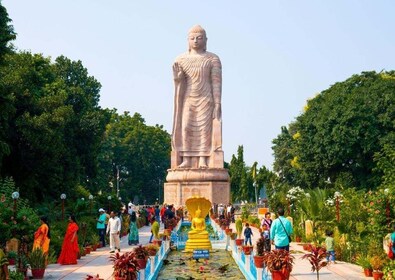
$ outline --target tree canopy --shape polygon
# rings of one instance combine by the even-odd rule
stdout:
[[[274,169],[280,176],[282,180],[292,185],[299,185],[303,187],[355,187],[361,189],[368,189],[375,188],[381,184],[382,171],[378,168],[374,158],[375,154],[382,152],[386,144],[393,144],[395,129],[395,71],[378,73],[374,72],[364,72],[359,75],[354,75],[345,81],[337,83],[322,92],[308,102],[304,112],[292,123],[286,128],[282,128],[282,132],[273,142],[273,147],[275,158]]]

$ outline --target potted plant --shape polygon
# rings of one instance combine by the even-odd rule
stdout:
[[[384,261],[385,259],[381,257],[377,256],[374,256],[370,258],[370,263],[373,269],[373,277],[375,280],[379,280],[383,278],[383,271],[382,271],[385,261]]]
[[[231,233],[230,236],[231,241],[232,240],[236,240],[237,236],[237,233]]]
[[[221,228],[221,229],[225,230],[229,228],[230,223],[230,219],[226,218],[223,218],[219,220],[219,224]]]
[[[316,272],[316,274],[317,280],[319,280],[319,270],[323,267],[324,267],[328,264],[326,260],[326,249],[322,247],[318,246],[312,246],[310,252],[302,256],[302,259],[307,259],[310,263],[312,267],[312,272]]]
[[[30,254],[28,258],[29,263],[33,277],[33,278],[38,279],[42,279],[44,275],[46,266],[46,256],[42,250],[41,248],[35,248]]]
[[[368,277],[370,277],[374,276],[372,274],[373,271],[372,266],[370,263],[370,258],[367,256],[360,256],[356,261],[357,264],[361,266],[364,271],[365,276]]]
[[[98,234],[94,233],[91,236],[92,250],[95,251],[96,251],[100,243],[100,238]]]
[[[167,228],[168,231],[169,229],[170,231],[170,233],[177,224],[177,220],[174,218],[170,218],[172,219],[166,219],[165,222],[165,228],[166,226],[165,232]]]
[[[263,262],[266,264],[268,270],[271,272],[272,276],[272,280],[280,280],[289,279],[290,272],[292,271],[294,260],[294,258],[288,251],[284,250],[273,250],[264,254]]]
[[[242,248],[244,255],[251,255],[251,253],[253,250],[253,246],[243,245]]]
[[[258,239],[256,243],[256,253],[254,256],[254,263],[257,268],[263,268],[264,265],[263,260],[265,245],[265,239],[262,237]]]
[[[300,226],[295,226],[294,231],[295,241],[299,243],[302,241],[303,230],[302,229]]]
[[[8,259],[9,265],[15,265],[15,261],[17,257],[17,253],[14,251],[10,251],[7,253],[7,257]]]
[[[147,251],[148,251],[148,255],[151,256],[155,256],[159,250],[159,246],[152,244],[148,244],[144,246]]]
[[[244,241],[245,240],[241,238],[242,231],[243,227],[242,221],[241,219],[237,219],[235,223],[237,235],[238,237],[238,239],[236,239],[236,245],[238,246],[242,246],[242,245]]]
[[[77,255],[77,258],[80,258],[86,255],[85,250],[85,248],[81,245],[79,245],[79,251]]]
[[[144,247],[142,245],[138,245],[140,246],[134,248],[133,252],[135,256],[137,262],[140,269],[145,269],[146,267],[147,259],[149,255],[148,250]]]
[[[127,252],[123,254],[122,255],[118,253],[117,253],[110,256],[110,260],[113,262],[113,266],[114,270],[113,275],[115,280],[137,280],[138,273],[137,275],[137,273],[140,269],[135,256],[134,252]]]
[[[96,276],[93,276],[88,274],[85,279],[86,280],[104,280],[102,277],[101,279],[98,273]]]

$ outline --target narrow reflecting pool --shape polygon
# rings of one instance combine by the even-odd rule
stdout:
[[[229,252],[224,250],[215,250],[210,253],[210,259],[206,260],[200,259],[197,261],[192,258],[192,253],[184,253],[180,251],[173,251],[169,253],[158,276],[158,279],[163,280],[182,280],[186,279],[190,280],[195,279],[219,279],[236,280],[245,279]]]

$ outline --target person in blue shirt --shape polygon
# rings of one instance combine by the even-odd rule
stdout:
[[[249,223],[246,223],[245,226],[244,234],[245,240],[245,245],[247,245],[248,240],[250,244],[251,247],[252,245],[251,237],[253,234],[251,228],[249,227]]]
[[[391,233],[391,237],[390,235],[392,245],[390,249],[391,249],[395,257],[395,223],[393,226],[393,232]]]
[[[97,228],[100,239],[100,243],[101,242],[103,247],[105,247],[105,237],[106,227],[105,223],[106,221],[106,217],[105,210],[102,208],[100,208],[99,211],[100,214],[98,219],[97,220]]]
[[[278,208],[277,212],[279,217],[273,221],[273,222],[270,229],[270,238],[276,249],[283,249],[289,251],[289,237],[292,235],[293,231],[292,225],[290,221],[284,217],[284,209],[282,208]]]

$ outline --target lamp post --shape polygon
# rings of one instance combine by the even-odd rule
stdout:
[[[14,218],[16,218],[17,202],[17,201],[19,198],[19,192],[15,191],[17,192],[13,192],[12,194],[12,198],[14,202],[13,209],[14,214]]]
[[[340,196],[341,196],[340,192],[335,192],[334,197],[335,195],[336,202],[335,200],[336,206],[336,219],[338,223],[340,220]]]
[[[111,207],[110,206],[112,197],[110,196],[107,197],[108,201],[108,212],[110,212]]]
[[[66,198],[66,194],[62,193],[60,196],[62,203],[62,222],[64,219],[64,202]]]
[[[93,196],[91,193],[88,197],[90,202],[90,213],[92,213],[92,206],[93,200]]]
[[[116,168],[117,172],[116,179],[117,188],[116,192],[116,196],[119,197],[119,188],[120,176],[119,167],[117,164]]]
[[[386,215],[388,227],[390,227],[390,208],[388,196],[389,190],[387,187],[384,191],[384,192],[386,199]]]
[[[258,208],[258,200],[257,185],[255,181],[253,184],[253,185],[255,189],[255,195],[256,205]]]

